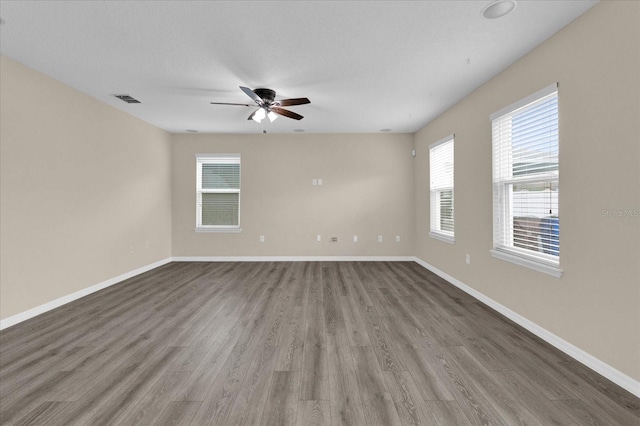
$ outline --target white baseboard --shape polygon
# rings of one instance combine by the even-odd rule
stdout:
[[[463,283],[426,262],[418,258],[414,258],[415,262],[434,273],[473,297],[534,334],[540,338],[599,374],[603,376],[638,397],[640,397],[640,382],[634,379],[586,352],[536,324],[492,299]]]
[[[4,319],[0,321],[0,330],[4,329],[29,319],[78,299],[123,281],[171,262],[172,258],[167,258],[136,269],[70,294],[36,307]]]
[[[172,261],[181,262],[284,262],[307,261],[415,261],[415,256],[179,256],[172,258]]]

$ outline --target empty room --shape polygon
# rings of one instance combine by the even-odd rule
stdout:
[[[550,0],[390,1],[0,1],[0,425],[399,425],[640,425],[640,1]]]

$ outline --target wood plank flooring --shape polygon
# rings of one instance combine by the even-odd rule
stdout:
[[[571,359],[413,262],[259,262],[251,263],[171,263],[81,299],[0,332],[0,424],[7,425],[409,425],[640,425],[640,400],[629,393]]]

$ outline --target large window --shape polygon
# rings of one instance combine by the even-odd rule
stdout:
[[[452,135],[431,145],[429,150],[430,172],[430,236],[448,242],[454,242],[454,136]]]
[[[559,268],[560,247],[559,242],[559,173],[558,94],[557,83],[546,88],[492,115],[493,167],[494,248],[492,255],[560,277],[563,272]]]
[[[197,154],[196,159],[196,231],[225,231],[230,232],[239,231],[240,197],[240,154],[221,154],[217,155]]]

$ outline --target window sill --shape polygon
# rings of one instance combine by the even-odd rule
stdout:
[[[563,276],[563,270],[558,266],[553,265],[515,255],[502,250],[493,249],[489,251],[493,257],[513,263],[522,266],[559,278]]]
[[[195,232],[198,233],[240,233],[242,230],[242,228],[206,228],[202,227],[204,228],[195,228]]]
[[[431,231],[429,233],[429,237],[445,242],[451,244],[455,244],[455,237],[435,232]]]

